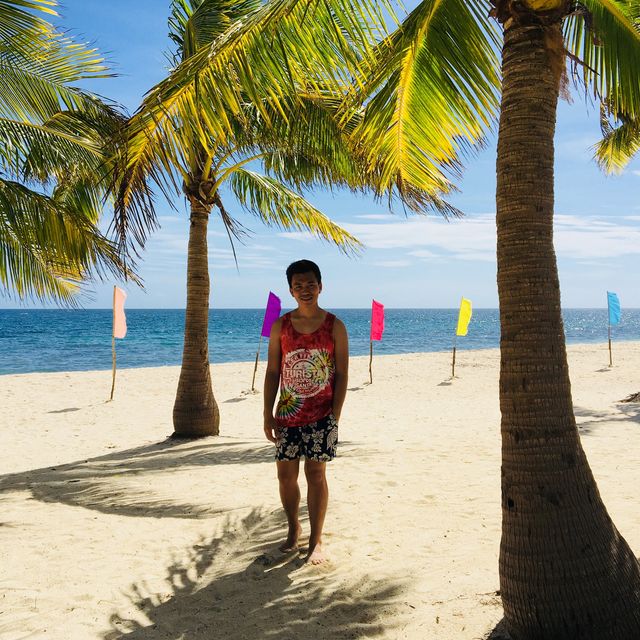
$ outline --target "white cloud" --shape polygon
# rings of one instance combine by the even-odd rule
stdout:
[[[185,233],[173,233],[166,231],[159,231],[151,236],[147,245],[146,254],[147,259],[152,259],[159,254],[163,255],[170,254],[187,254],[188,246],[188,239]]]
[[[617,224],[610,219],[599,219],[590,217],[566,216],[557,216],[554,236],[557,254],[561,257],[568,257],[576,259],[599,259],[615,257],[626,255],[640,254],[640,226],[625,224]]]
[[[174,214],[176,215],[164,215],[158,216],[158,220],[160,224],[166,224],[164,223],[172,224],[177,222],[184,223],[189,219],[183,215]]]
[[[409,266],[411,264],[409,261],[401,260],[394,261],[388,261],[374,262],[374,266],[389,268],[400,268]]]
[[[395,218],[383,215],[343,224],[345,228],[356,236],[365,246],[365,254],[376,266],[392,268],[408,267],[413,262],[441,262],[458,261],[495,264],[496,238],[495,213],[482,213],[448,221],[438,217]],[[586,262],[603,264],[604,260],[615,260],[623,255],[640,255],[640,215],[607,216],[584,216],[557,214],[554,229],[555,247],[559,259],[579,261],[586,266]],[[258,246],[237,249],[241,269],[268,269],[281,266],[276,260],[282,251],[273,252],[269,246]],[[219,248],[213,254],[217,268],[236,269],[229,249]],[[317,239],[312,233],[287,231],[278,233],[280,238],[305,243],[316,243]],[[172,248],[181,254],[186,251],[186,244],[178,236],[165,239],[167,253]]]
[[[287,239],[305,242],[316,241],[318,239],[309,232],[280,232],[277,236]]]
[[[272,252],[276,251],[276,247],[269,245],[256,244],[251,244],[250,247],[252,250],[261,251]]]
[[[466,260],[466,254],[484,255],[485,259],[491,260],[495,251],[495,232],[494,217],[490,215],[481,215],[460,220],[452,220],[448,222],[437,218],[414,217],[381,224],[365,224],[361,223],[345,224],[345,228],[352,233],[370,249],[415,249],[409,254],[418,257],[435,257],[446,253]],[[421,252],[420,256],[415,254]]]
[[[364,244],[368,250],[403,250],[406,254],[423,259],[456,259],[470,261],[495,262],[496,229],[494,214],[480,214],[459,220],[444,221],[440,219],[419,217],[387,222],[351,223],[343,225]],[[556,215],[554,233],[556,250],[559,257],[582,260],[589,259],[598,260],[626,255],[640,254],[640,225],[634,224],[640,216],[601,217],[566,215]]]
[[[423,259],[436,258],[441,257],[437,253],[427,250],[416,250],[408,252],[408,255]]]

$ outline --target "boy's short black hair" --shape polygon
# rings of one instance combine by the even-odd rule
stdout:
[[[303,259],[291,263],[286,270],[287,281],[291,287],[293,275],[312,272],[316,278],[319,285],[321,282],[321,273],[317,264],[309,260]]]

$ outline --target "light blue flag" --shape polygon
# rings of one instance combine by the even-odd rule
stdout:
[[[609,325],[617,325],[620,321],[621,315],[621,311],[620,302],[618,297],[616,293],[607,291],[608,310],[609,320]]]

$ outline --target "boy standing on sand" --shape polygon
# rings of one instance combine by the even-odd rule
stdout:
[[[308,260],[301,260],[290,264],[286,271],[290,292],[297,304],[297,309],[284,315],[273,324],[269,342],[267,371],[264,386],[264,429],[267,439],[275,443],[280,497],[288,520],[288,536],[280,548],[284,553],[297,549],[301,530],[298,514],[300,499],[298,479],[300,457],[305,456],[304,469],[308,487],[307,500],[310,525],[309,547],[306,561],[312,564],[325,562],[322,546],[322,531],[328,503],[328,489],[325,472],[326,463],[335,457],[338,438],[338,424],[347,389],[348,365],[348,339],[345,325],[332,314],[318,307],[318,298],[322,290],[321,275],[318,265]],[[274,416],[273,408],[279,386],[280,396]]]

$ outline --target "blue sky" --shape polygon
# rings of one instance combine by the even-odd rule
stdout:
[[[285,305],[290,300],[283,271],[291,261],[304,257],[317,261],[323,272],[324,289],[322,303],[329,308],[368,307],[373,297],[389,307],[456,307],[462,294],[473,301],[475,307],[497,307],[495,248],[495,136],[481,155],[469,161],[457,193],[449,200],[467,215],[461,220],[446,222],[434,215],[425,217],[390,215],[385,205],[344,192],[312,194],[311,201],[365,243],[363,254],[355,259],[343,256],[337,249],[301,234],[266,228],[245,213],[227,195],[227,206],[254,233],[237,247],[239,271],[235,265],[227,237],[218,220],[211,220],[209,239],[212,284],[211,307],[262,307],[270,289],[281,296]],[[634,161],[621,176],[605,176],[593,162],[591,147],[599,138],[598,111],[577,94],[572,104],[560,103],[556,141],[556,246],[564,307],[606,307],[606,289],[617,291],[623,307],[640,307],[640,288],[637,281],[640,264],[640,161]],[[96,44],[107,56],[120,77],[91,83],[92,90],[115,99],[133,111],[149,88],[164,76],[166,67],[168,0],[149,0],[101,2],[97,0],[64,0],[61,23],[74,34]],[[158,211],[162,228],[149,240],[141,269],[146,291],[128,286],[128,308],[184,307],[188,216],[184,201],[176,199],[177,213],[159,199]],[[82,299],[85,307],[109,307],[112,284],[97,285]],[[0,301],[3,307],[15,306],[12,302]]]

